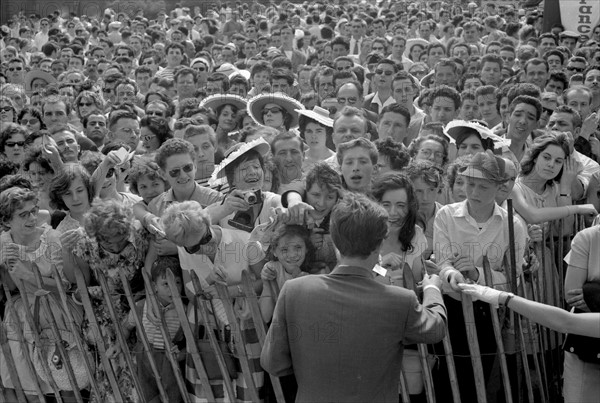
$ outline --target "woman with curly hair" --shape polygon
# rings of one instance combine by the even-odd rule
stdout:
[[[80,92],[73,102],[73,108],[81,122],[84,117],[88,116],[95,111],[103,113],[105,109],[104,103],[101,98],[98,94],[92,91],[85,90]]]
[[[50,200],[49,191],[50,183],[55,173],[50,161],[40,147],[34,147],[28,149],[23,161],[22,166],[23,171],[28,174],[30,180],[37,190],[38,194],[40,208],[45,210],[52,211]]]
[[[449,146],[448,141],[441,137],[436,135],[428,135],[426,136],[419,137],[412,141],[408,148],[409,154],[414,161],[429,161],[441,168],[447,164],[448,160],[448,152]]]
[[[24,391],[28,395],[36,396],[36,384],[39,384],[44,393],[51,393],[52,389],[43,379],[43,371],[32,373],[25,361],[25,355],[17,336],[14,323],[21,322],[23,333],[27,344],[33,345],[32,331],[24,319],[25,309],[33,309],[35,298],[35,292],[39,290],[33,271],[35,265],[42,276],[42,283],[50,290],[56,290],[56,280],[62,281],[68,288],[68,282],[63,274],[63,260],[61,254],[61,244],[58,233],[46,225],[40,225],[38,215],[40,211],[37,197],[34,191],[18,187],[10,187],[0,193],[0,225],[4,231],[0,235],[0,282],[8,286],[10,291],[20,291],[20,295],[13,297],[13,309],[7,309],[3,317],[8,338],[8,344],[17,370],[16,374],[10,372],[4,354],[0,351],[0,376],[3,386],[8,393],[8,400],[12,401],[11,397],[14,376],[17,376]],[[60,330],[67,329],[61,315],[62,307],[56,298],[48,298],[50,308],[55,316]],[[43,307],[40,311],[40,323],[44,323],[50,313]],[[55,277],[53,267],[57,269],[60,278]]]
[[[93,307],[95,320],[99,323],[101,335],[99,339],[93,335],[88,316],[83,322],[82,329],[90,344],[104,343],[107,348],[107,356],[102,358],[105,365],[111,365],[107,359],[111,359],[122,397],[126,401],[135,401],[139,398],[133,384],[132,376],[125,362],[123,355],[119,355],[115,328],[118,324],[114,323],[107,306],[107,300],[111,301],[119,323],[126,319],[130,309],[126,300],[122,297],[124,291],[120,276],[124,274],[134,294],[143,292],[144,288],[143,278],[141,274],[149,247],[149,239],[147,231],[138,231],[134,225],[132,211],[115,200],[100,200],[95,202],[84,218],[83,229],[79,230],[80,237],[73,248],[63,248],[64,268],[65,275],[71,282],[76,282],[75,272],[79,272],[83,275]],[[107,401],[115,398],[105,373],[104,366],[97,366],[95,377],[102,395],[92,397],[92,401]],[[104,277],[108,286],[108,295],[104,295],[98,283],[100,277]]]

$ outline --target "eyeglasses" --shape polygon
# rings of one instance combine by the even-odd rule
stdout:
[[[185,251],[189,254],[195,254],[200,250],[202,246],[208,244],[212,239],[212,232],[210,228],[208,228],[207,231],[197,244],[191,247],[184,247]]]
[[[39,119],[35,118],[31,118],[33,119],[22,119],[20,123],[22,124],[29,125],[33,125],[37,123],[39,123]]]
[[[194,167],[193,163],[188,163],[190,164],[187,164],[182,167],[173,169],[169,171],[168,172],[170,177],[175,178],[179,177],[181,171],[183,170],[183,172],[188,173],[192,171]]]
[[[194,69],[197,71],[202,72],[206,71],[206,68],[204,67],[195,67]]]
[[[282,113],[282,109],[278,107],[272,107],[270,108],[264,108],[262,112],[263,115],[265,115],[269,113],[274,114],[278,113]]]
[[[385,71],[381,69],[376,69],[374,74],[381,75],[385,74],[386,76],[390,76],[394,74],[394,72],[389,70]]]
[[[554,110],[549,108],[543,107],[542,108],[543,113],[547,113],[549,116],[553,114]]]
[[[342,71],[351,70],[351,66],[346,66],[344,67],[337,67],[336,69],[341,72]]]
[[[25,143],[24,141],[19,141],[15,142],[6,142],[5,145],[7,147],[12,148],[16,146],[23,147],[24,147]]]
[[[567,67],[567,70],[576,72],[580,73],[584,71],[585,70],[584,68],[580,68],[574,67],[570,66],[572,67]]]
[[[439,159],[441,159],[444,157],[444,153],[437,151],[439,152],[435,152],[429,149],[420,149],[419,152],[422,155],[427,158],[429,158],[432,154],[435,158]]]
[[[12,72],[13,71],[21,71],[24,69],[21,67],[9,67],[8,70]]]
[[[107,172],[106,177],[107,179],[111,178],[115,174],[115,170],[114,168],[110,168]]]
[[[0,111],[6,112],[13,111],[13,108],[9,106],[5,106],[1,108],[0,107]]]
[[[426,75],[427,73],[427,71],[423,70],[415,70],[417,71],[413,71],[409,72],[410,74],[415,75]]]
[[[144,135],[146,136],[142,136],[141,139],[148,142],[152,140],[152,139],[156,137],[155,135]]]
[[[93,105],[93,103],[80,103],[79,106],[82,107],[84,106],[89,107]]]

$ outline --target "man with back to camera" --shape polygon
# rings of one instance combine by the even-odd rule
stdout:
[[[399,379],[404,345],[415,343],[431,343],[443,339],[446,327],[446,313],[439,287],[441,283],[436,274],[423,279],[424,303],[420,305],[414,292],[401,288],[381,284],[376,281],[374,269],[378,262],[381,245],[387,234],[388,215],[384,209],[363,195],[349,193],[335,206],[331,214],[330,233],[335,246],[339,252],[338,265],[329,275],[303,277],[287,281],[282,288],[261,356],[261,365],[274,376],[295,375],[298,385],[297,402],[330,402],[334,401],[355,402],[398,402]]]

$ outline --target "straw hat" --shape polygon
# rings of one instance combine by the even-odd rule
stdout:
[[[404,56],[409,57],[411,52],[414,45],[420,45],[424,48],[426,48],[429,44],[430,43],[426,40],[421,38],[411,38],[406,41],[405,51],[404,52]]]
[[[493,140],[494,148],[497,149],[504,147],[509,147],[512,142],[508,139],[503,138],[493,133],[492,130],[481,124],[475,121],[454,120],[449,122],[444,129],[447,136],[454,140],[453,142],[455,142],[459,135],[467,131],[471,131],[473,130],[479,134],[481,138]]]
[[[334,121],[328,116],[330,115],[328,110],[323,108],[319,106],[314,106],[313,110],[297,109],[296,112],[300,115],[305,116],[315,121],[324,126],[328,127],[333,128]]]
[[[233,105],[239,110],[245,109],[247,105],[247,101],[243,98],[237,95],[229,94],[215,94],[203,99],[200,103],[200,107],[206,107],[211,108],[214,112],[219,107],[223,105]]]
[[[49,73],[43,71],[38,69],[36,69],[27,73],[24,78],[24,83],[26,92],[29,93],[32,91],[32,84],[34,80],[39,79],[44,80],[47,85],[56,83],[56,78]]]
[[[261,156],[265,156],[270,150],[270,146],[268,142],[261,137],[247,143],[238,143],[236,144],[226,151],[224,160],[217,166],[215,168],[209,180],[209,184],[212,185],[221,179],[225,177],[225,168],[250,150],[256,150]]]
[[[266,104],[272,103],[276,104],[287,111],[288,114],[292,116],[292,120],[289,127],[291,129],[297,127],[299,122],[299,118],[297,110],[302,110],[306,108],[298,101],[287,95],[282,93],[263,93],[253,97],[248,101],[247,108],[249,115],[260,125],[264,126],[262,111]]]

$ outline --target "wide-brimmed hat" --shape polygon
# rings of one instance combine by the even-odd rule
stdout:
[[[481,138],[493,140],[494,148],[497,149],[504,147],[509,147],[512,142],[508,139],[503,138],[493,133],[492,130],[478,122],[474,121],[454,120],[449,122],[444,129],[446,134],[455,142],[460,135],[466,132],[472,132],[474,131],[479,134]]]
[[[200,107],[207,107],[211,109],[216,112],[217,108],[223,105],[233,105],[239,110],[245,109],[247,105],[247,101],[243,98],[237,95],[229,94],[214,94],[203,99],[200,103]]]
[[[314,106],[313,110],[301,109],[297,109],[296,112],[300,115],[306,116],[311,119],[324,126],[328,127],[333,128],[334,120],[329,117],[329,111],[326,109],[319,106]]]
[[[301,103],[288,95],[281,93],[263,93],[253,97],[248,101],[247,108],[249,115],[259,124],[264,126],[264,121],[262,111],[265,106],[270,103],[276,104],[287,111],[288,114],[292,116],[292,120],[289,127],[290,129],[298,126],[299,120],[298,109],[305,109]]]
[[[507,182],[509,178],[506,172],[506,160],[499,156],[494,155],[491,150],[486,150],[488,151],[475,154],[467,166],[459,169],[460,174],[467,177],[485,179],[498,184]]]
[[[404,52],[404,56],[409,57],[413,46],[416,45],[420,45],[425,48],[429,45],[429,41],[426,40],[421,38],[411,38],[406,41],[405,51]]]
[[[27,73],[24,78],[25,91],[29,93],[32,91],[32,85],[33,81],[37,79],[41,79],[45,81],[48,85],[56,83],[56,78],[49,73],[38,69],[34,69]]]
[[[224,160],[217,166],[215,168],[209,180],[209,184],[212,185],[225,176],[225,168],[250,150],[256,150],[261,156],[265,156],[270,150],[270,146],[268,142],[261,137],[247,143],[237,143],[226,151]]]

